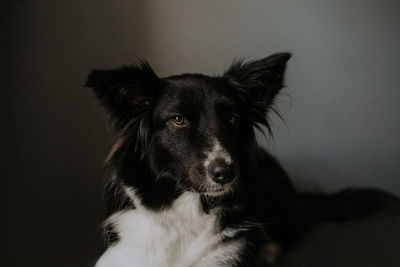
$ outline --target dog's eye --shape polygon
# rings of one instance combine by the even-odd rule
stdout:
[[[171,121],[176,125],[177,125],[181,126],[186,124],[184,117],[181,115],[175,115],[175,116],[171,118]]]
[[[231,116],[229,118],[228,122],[231,124],[235,124],[237,121],[238,117],[239,116],[235,114],[231,114]]]

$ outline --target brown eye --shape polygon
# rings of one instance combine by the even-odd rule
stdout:
[[[238,116],[236,115],[231,115],[231,116],[228,122],[231,124],[235,124],[237,120]]]
[[[177,125],[181,126],[185,124],[185,120],[183,116],[181,115],[177,115],[175,116],[170,120],[176,125]]]

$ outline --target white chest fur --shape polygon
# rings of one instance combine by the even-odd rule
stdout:
[[[173,203],[172,207],[161,212],[153,212],[143,207],[135,201],[136,209],[118,213],[112,216],[109,220],[121,236],[118,243],[108,248],[98,261],[95,267],[121,267],[172,266],[176,267],[201,266],[223,266],[234,262],[243,244],[239,241],[226,244],[222,243],[220,232],[218,228],[216,215],[204,213],[201,209],[199,194],[186,192]]]

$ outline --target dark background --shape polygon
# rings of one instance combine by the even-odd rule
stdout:
[[[61,1],[5,0],[1,9],[1,78],[1,174],[1,251],[0,266],[91,266],[102,250],[100,226],[103,218],[102,201],[103,161],[111,143],[106,127],[106,116],[89,90],[82,86],[92,68],[108,68],[131,63],[138,57],[147,58],[160,76],[185,72],[221,73],[235,57],[258,58],[279,51],[289,51],[295,54],[289,64],[287,86],[278,105],[287,124],[273,117],[275,140],[269,143],[260,138],[260,142],[279,158],[299,187],[331,191],[351,185],[380,187],[399,195],[400,121],[399,111],[400,29],[400,5],[396,0],[373,1],[236,1],[161,1],[109,1],[103,0]],[[400,237],[399,219],[390,217],[378,217],[342,225],[330,224],[322,227],[299,248],[282,259],[281,266],[397,266],[399,248],[396,242]]]

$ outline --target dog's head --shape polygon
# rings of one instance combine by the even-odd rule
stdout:
[[[144,164],[155,181],[173,180],[177,187],[183,190],[191,190],[208,195],[221,195],[234,190],[240,178],[242,158],[251,156],[247,152],[255,143],[253,127],[259,125],[269,126],[265,115],[273,103],[274,98],[283,86],[284,73],[290,54],[282,53],[258,60],[248,62],[236,61],[222,76],[212,77],[196,74],[186,74],[161,78],[157,77],[148,64],[144,62],[139,65],[104,71],[93,71],[85,85],[93,88],[97,96],[109,112],[114,122],[114,126],[119,136],[109,156],[109,161],[129,165]]]

